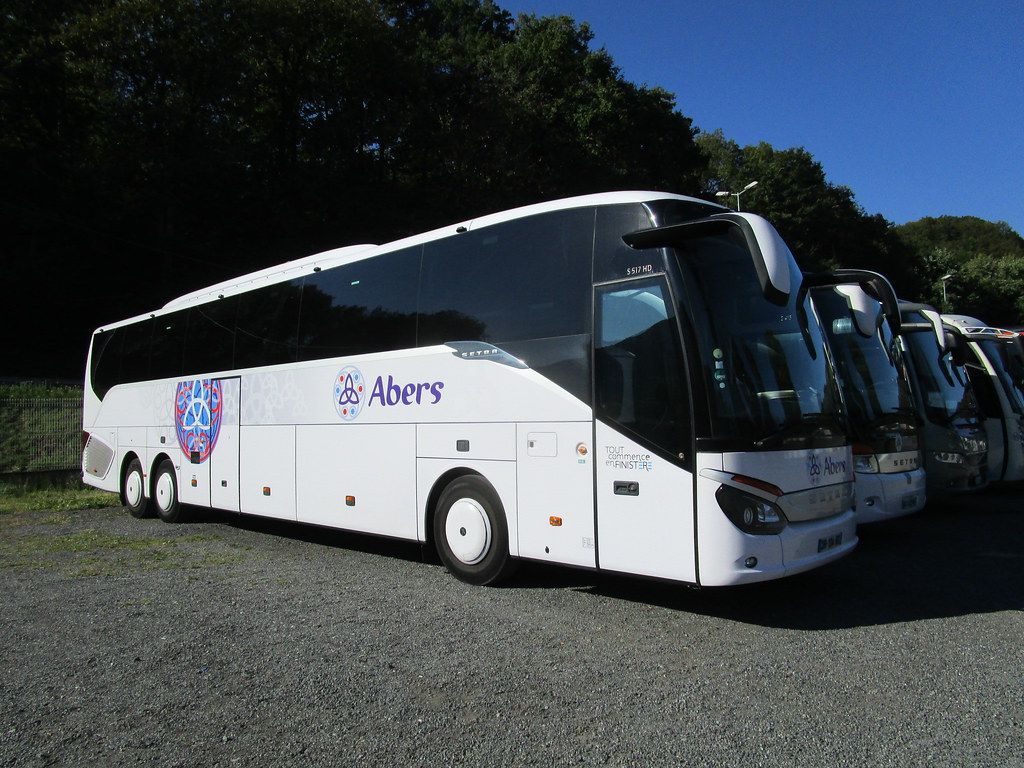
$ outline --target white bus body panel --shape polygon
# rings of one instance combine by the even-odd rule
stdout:
[[[692,474],[667,462],[598,420],[596,424],[595,460],[597,488],[599,565],[604,569],[693,583],[697,581],[693,530],[694,522],[693,507],[694,495]],[[615,494],[615,482],[634,482],[638,486],[636,495]]]
[[[856,473],[856,515],[858,524],[874,522],[896,518],[918,511],[924,507],[926,500],[926,471],[920,467],[912,471],[891,473],[874,473],[860,472]]]
[[[415,540],[417,533],[415,500],[416,490],[416,427],[412,425],[367,425],[346,424],[297,426],[296,462],[297,470],[297,519],[303,522]],[[354,503],[350,506],[345,498],[352,496]]]
[[[84,475],[85,482],[103,490],[120,492],[120,473],[126,457],[132,453],[140,459],[147,481],[143,488],[146,498],[150,496],[149,480],[153,463],[158,456],[165,454],[176,464],[176,471],[180,466],[181,453],[175,437],[172,417],[174,386],[172,382],[159,381],[124,385],[112,389],[94,411],[92,422],[83,424],[93,439],[99,440],[115,449],[115,456],[106,475],[101,479],[88,474]],[[164,435],[165,443],[157,442],[160,435]]]
[[[221,380],[223,397],[223,415],[220,433],[217,444],[210,456],[210,501],[212,507],[235,512],[240,511],[239,481],[240,477],[240,402],[241,380],[237,378],[226,378]]]
[[[172,457],[172,461],[178,470],[178,492],[180,502],[184,504],[209,507],[211,503],[210,474],[210,460],[195,464],[191,463],[190,458],[175,444],[176,457]]]
[[[734,473],[771,483],[787,493],[853,481],[852,450],[848,445],[843,447],[806,450],[773,451],[728,453],[722,454],[722,471]]]
[[[767,580],[810,570],[848,554],[858,544],[855,514],[848,505],[853,479],[851,449],[847,446],[838,448],[748,453],[698,454],[698,510],[697,531],[698,551],[714,555],[700,561],[700,583],[705,586],[721,586]],[[774,484],[793,498],[779,497],[778,504],[785,510],[809,517],[820,513],[828,516],[792,521],[778,535],[755,535],[744,533],[731,522],[719,506],[716,494],[724,478],[721,473],[742,475]],[[752,568],[746,564],[751,556],[758,561]]]
[[[296,442],[295,437],[296,427],[291,425],[244,425],[240,426],[240,508],[242,513],[296,521],[295,495],[296,491]]]
[[[592,424],[588,422],[540,423],[522,423],[517,425],[518,549],[521,557],[589,567],[595,567],[594,494]],[[560,525],[552,525],[552,517],[559,518]]]
[[[242,374],[242,425],[257,424],[420,423],[481,423],[484,409],[487,423],[527,421],[589,421],[592,413],[588,406],[533,370],[513,367],[488,360],[461,360],[449,348],[444,346],[296,364],[276,369],[260,369]],[[366,385],[364,409],[354,420],[345,422],[336,409],[333,388],[334,379],[346,366],[357,369]],[[415,388],[404,403],[401,394],[420,384],[441,384],[436,398],[429,388],[420,390],[420,403],[415,403]],[[398,394],[398,403],[383,402],[374,393],[379,379],[385,398]],[[514,457],[514,443],[508,445],[509,458]]]
[[[458,424],[420,424],[417,429],[416,442],[416,456],[420,458],[439,458],[456,459],[514,461],[516,457],[516,425],[512,423],[487,423],[481,424],[462,423]],[[460,442],[464,448],[460,450]]]

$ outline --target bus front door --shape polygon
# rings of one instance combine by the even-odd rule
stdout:
[[[691,447],[690,405],[681,345],[669,289],[664,276],[659,275],[595,286],[594,380],[596,497],[598,526],[597,543],[599,568],[696,583],[694,520],[694,478],[686,463]]]

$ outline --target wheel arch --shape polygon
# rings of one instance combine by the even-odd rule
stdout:
[[[132,461],[138,459],[145,471],[145,465],[140,457],[133,449],[125,452],[121,462],[117,479],[118,485],[118,493],[122,505],[127,505],[125,494],[125,477],[128,467]],[[144,482],[144,489],[146,485]]]

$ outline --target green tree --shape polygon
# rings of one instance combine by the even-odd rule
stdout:
[[[708,160],[708,169],[701,190],[709,199],[720,190],[740,190],[751,181],[758,181],[758,186],[743,195],[741,201],[743,209],[758,213],[771,221],[790,246],[803,270],[814,271],[842,266],[867,268],[891,273],[893,265],[900,263],[903,252],[902,245],[892,236],[890,223],[879,215],[869,216],[855,201],[852,190],[828,182],[821,164],[804,148],[777,149],[765,142],[743,148],[717,131],[698,135],[696,142]],[[896,273],[893,278],[900,283],[904,276]],[[729,197],[729,204],[734,207],[736,199]]]
[[[920,295],[927,301],[938,307],[942,306],[942,275],[953,274],[947,282],[947,311],[975,316],[987,323],[1002,325],[1017,325],[1024,317],[1024,239],[1004,222],[990,222],[974,217],[943,216],[935,218],[928,217],[896,227],[896,233],[911,252]]]
[[[103,323],[152,309],[172,296],[241,272],[345,243],[381,241],[522,203],[628,186],[697,192],[704,162],[694,143],[692,126],[667,91],[628,83],[605,50],[593,50],[590,28],[567,17],[512,16],[490,0],[261,0],[241,5],[225,0],[59,0],[51,3],[8,0],[0,17],[0,171],[0,253],[11,285],[39,285],[39,264],[53,265],[46,294],[65,311],[48,326],[33,318],[34,290],[17,291],[8,304],[7,373],[78,374],[90,330]]]

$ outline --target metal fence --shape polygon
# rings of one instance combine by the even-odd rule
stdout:
[[[82,402],[80,398],[71,398],[0,396],[0,473],[51,471],[79,468],[81,462]]]

